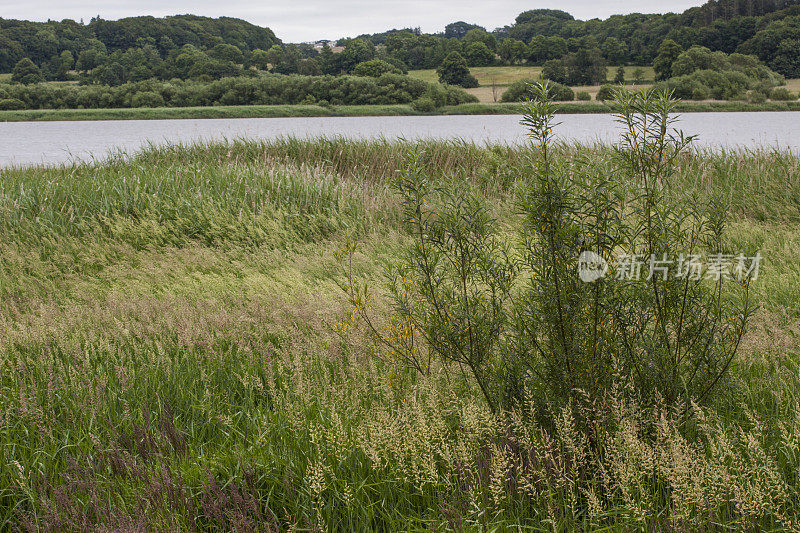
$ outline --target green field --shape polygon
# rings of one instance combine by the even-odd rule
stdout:
[[[510,413],[491,413],[476,388],[440,363],[426,376],[403,367],[373,338],[347,301],[341,250],[357,241],[351,267],[357,279],[370,283],[372,313],[379,327],[393,328],[383,269],[401,256],[409,243],[397,194],[389,185],[418,152],[420,169],[435,186],[461,182],[486,194],[493,214],[511,236],[520,222],[513,189],[529,167],[526,150],[451,142],[422,143],[289,140],[165,147],[101,163],[3,170],[0,185],[0,470],[0,527],[4,530],[172,530],[236,531],[560,530],[788,530],[800,524],[800,155],[759,151],[689,154],[677,161],[674,187],[703,199],[717,193],[729,198],[732,220],[725,237],[733,248],[758,246],[766,261],[753,291],[759,305],[722,394],[697,412],[696,423],[682,423],[667,411],[620,410],[619,424],[599,427],[590,439],[558,416],[552,428]],[[589,161],[596,170],[614,168],[607,146],[556,146],[556,159]]]
[[[797,94],[800,94],[800,79],[789,79],[787,80],[786,81],[786,88],[791,91]]]
[[[520,79],[527,78],[538,79],[541,73],[541,66],[499,66],[497,67],[471,67],[470,71],[478,80],[480,86],[489,86],[493,83],[503,86],[508,85]],[[654,78],[654,72],[651,66],[638,67],[634,66],[625,66],[626,81],[633,83],[634,79],[634,71],[640,67],[644,72],[644,81],[652,82]],[[408,75],[430,82],[435,82],[439,80],[434,68],[424,70],[411,70]],[[608,67],[608,79],[613,80],[616,73],[617,67]]]

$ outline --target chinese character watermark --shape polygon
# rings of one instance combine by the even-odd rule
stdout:
[[[650,279],[666,280],[671,276],[680,279],[696,280],[707,279],[716,281],[725,280],[735,280],[739,282],[752,281],[758,278],[762,257],[759,251],[753,256],[748,256],[743,253],[734,254],[720,253],[709,254],[705,258],[698,254],[679,254],[673,257],[665,253],[659,256],[653,254],[648,257],[644,255],[622,253],[610,261],[595,252],[587,250],[581,253],[578,259],[578,273],[581,280],[590,283],[606,276],[610,271],[616,280],[631,280]]]

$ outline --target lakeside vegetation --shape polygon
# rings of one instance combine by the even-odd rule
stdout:
[[[46,121],[109,120],[211,119],[309,117],[408,116],[475,115],[520,115],[523,109],[521,103],[499,103],[474,103],[440,107],[427,111],[421,111],[408,104],[386,105],[321,106],[317,105],[255,105],[141,108],[81,109],[59,109],[0,111],[0,122]],[[765,112],[800,111],[800,102],[766,102],[758,104],[743,102],[710,101],[706,102],[681,102],[675,110],[682,113],[701,112]],[[610,105],[603,102],[592,101],[588,102],[563,102],[558,113],[611,113]]]
[[[564,202],[575,203],[596,178],[609,180],[597,192],[637,191],[640,182],[620,169],[619,155],[636,152],[599,145],[567,145],[552,141],[518,147],[476,145],[460,142],[351,141],[333,138],[310,141],[291,139],[158,147],[103,162],[4,169],[0,187],[0,441],[4,455],[0,475],[0,527],[51,531],[80,529],[311,530],[675,529],[696,530],[792,530],[800,527],[800,201],[800,154],[777,151],[687,151],[672,158],[663,205],[727,201],[721,238],[726,250],[759,250],[765,262],[750,291],[756,310],[729,370],[713,396],[690,407],[691,417],[664,398],[638,397],[627,374],[593,370],[612,387],[594,403],[556,401],[548,412],[535,391],[516,407],[494,410],[474,379],[464,379],[456,362],[433,358],[428,372],[418,373],[369,330],[371,325],[395,343],[410,334],[386,276],[415,250],[414,216],[409,217],[409,187],[425,186],[436,193],[421,195],[448,225],[461,202],[447,202],[452,190],[476,200],[502,242],[514,243],[529,220],[519,193],[536,191],[542,145],[568,188]],[[353,306],[352,289],[366,283],[371,324]]]
[[[229,105],[295,105],[299,104],[340,105],[384,105],[425,101],[434,107],[478,101],[458,87],[447,87],[396,74],[384,74],[378,77],[334,76],[290,76],[270,75],[259,78],[226,78],[208,83],[176,80],[170,82],[144,81],[112,87],[72,85],[0,85],[0,109],[13,110],[36,109],[81,109],[104,108],[169,107]]]

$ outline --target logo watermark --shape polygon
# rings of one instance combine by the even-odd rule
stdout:
[[[732,254],[716,253],[705,256],[698,254],[679,254],[673,257],[667,254],[657,255],[630,254],[622,253],[610,260],[593,251],[586,250],[581,253],[578,259],[578,274],[581,280],[587,283],[594,282],[610,273],[617,280],[661,279],[666,280],[671,276],[675,278],[694,280],[708,279],[717,281],[721,279],[739,281],[754,280],[758,278],[762,257],[758,251],[753,257],[740,253]]]
[[[578,270],[580,279],[586,283],[590,283],[605,276],[609,268],[608,263],[602,256],[592,251],[582,251],[578,259]]]

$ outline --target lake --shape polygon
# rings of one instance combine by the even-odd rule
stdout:
[[[309,137],[320,136],[341,136],[350,138],[461,139],[478,143],[495,142],[510,144],[525,142],[525,131],[516,115],[481,115],[475,116],[327,117],[279,118],[87,121],[39,122],[0,122],[0,166],[69,162],[76,159],[102,159],[111,151],[136,152],[148,144],[177,143],[240,138],[268,139],[283,136]],[[699,135],[698,145],[713,148],[750,148],[769,147],[800,150],[800,112],[718,112],[714,113],[689,113],[682,115],[678,127],[687,133]],[[596,141],[612,142],[618,138],[619,128],[610,114],[573,114],[559,116],[556,131],[561,139],[587,142]]]

